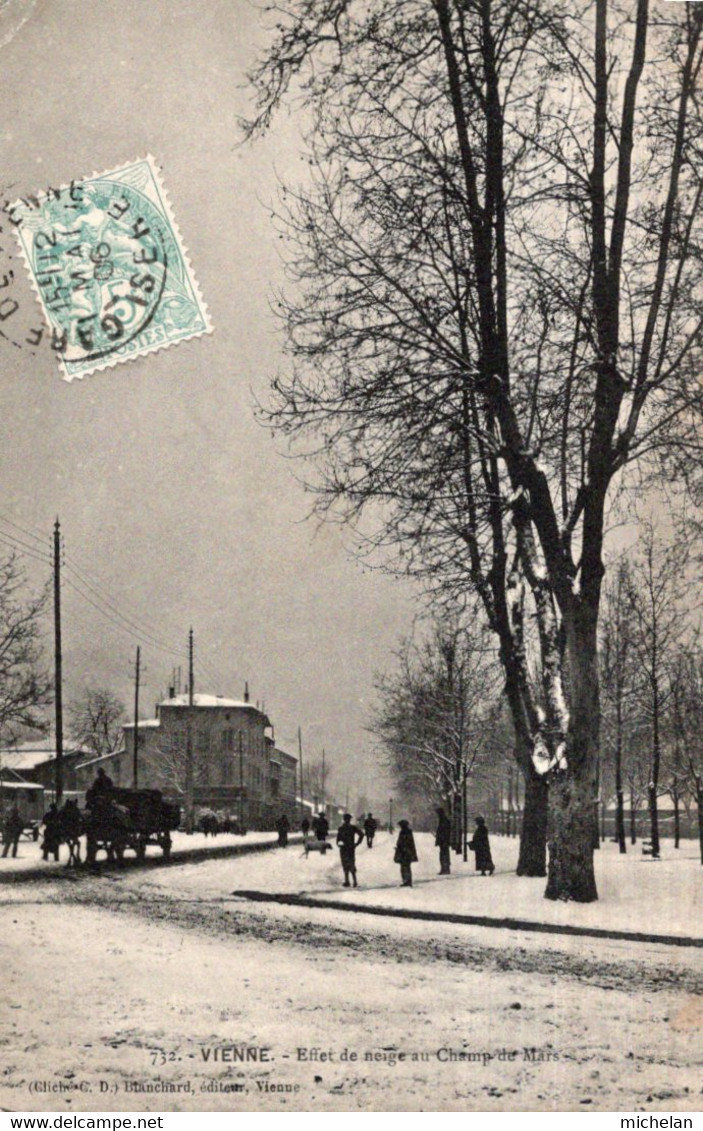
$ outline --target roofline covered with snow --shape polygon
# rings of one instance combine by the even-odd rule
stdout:
[[[108,761],[117,757],[125,755],[126,751],[125,747],[121,746],[118,750],[86,760],[86,762],[78,763],[74,769],[79,770]]]

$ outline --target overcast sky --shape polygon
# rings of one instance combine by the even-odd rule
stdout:
[[[275,196],[276,174],[291,178],[302,168],[296,121],[284,114],[270,137],[252,147],[238,147],[237,115],[247,109],[244,76],[264,38],[256,5],[245,0],[37,0],[0,4],[3,86],[1,195],[9,198],[104,171],[151,153],[156,159],[214,326],[213,334],[67,384],[48,348],[17,348],[0,338],[3,422],[1,515],[30,532],[48,537],[58,513],[65,540],[64,632],[67,696],[84,683],[111,686],[129,702],[136,643],[142,643],[144,715],[167,688],[172,666],[186,661],[154,647],[140,633],[123,631],[87,602],[96,589],[78,594],[68,583],[81,581],[70,565],[159,642],[184,651],[189,625],[195,629],[197,690],[240,696],[247,678],[253,699],[264,700],[282,745],[290,747],[300,724],[309,758],[325,747],[339,788],[385,796],[387,783],[372,788],[371,741],[365,730],[375,670],[390,666],[392,649],[411,627],[415,608],[410,587],[359,567],[347,551],[348,533],[304,521],[310,505],[278,440],[254,421],[254,397],[265,398],[269,378],[286,363],[268,301],[283,272],[267,204]],[[21,305],[12,327],[40,325],[41,317],[7,230],[0,237],[0,280],[13,269],[12,292]],[[0,529],[38,545],[0,518]],[[34,578],[45,568],[31,559]]]

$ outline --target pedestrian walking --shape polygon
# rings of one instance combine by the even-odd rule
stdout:
[[[290,824],[287,816],[284,812],[278,819],[275,826],[278,834],[278,845],[282,847],[286,847],[288,842],[288,836],[290,828]]]
[[[442,807],[437,807],[436,812],[438,817],[438,821],[435,839],[435,844],[439,849],[440,875],[450,874],[451,869],[450,856],[451,837],[452,831],[451,822]]]
[[[418,860],[413,834],[409,822],[404,819],[399,821],[400,830],[395,848],[394,861],[400,865],[401,879],[401,886],[413,886],[412,879],[412,864]]]
[[[24,822],[20,815],[16,802],[6,815],[3,824],[2,835],[3,833],[3,848],[2,857],[6,858],[11,847],[13,859],[17,856],[18,844],[20,836],[24,828]]]
[[[373,848],[373,842],[377,828],[377,822],[370,811],[363,824],[364,831],[368,848]]]
[[[490,876],[495,870],[491,854],[488,831],[483,817],[479,815],[475,818],[476,828],[472,839],[468,844],[468,848],[475,853],[475,869],[485,876],[487,871]]]
[[[306,814],[302,819],[301,826],[301,830],[303,838],[303,844],[306,845],[309,837],[310,829],[310,822]]]
[[[357,826],[352,824],[351,814],[345,813],[343,819],[343,823],[339,828],[337,834],[337,843],[340,848],[340,857],[344,874],[344,887],[350,887],[350,875],[352,878],[354,887],[358,887],[355,856],[356,847],[364,840],[364,834]]]
[[[48,861],[49,853],[53,854],[55,862],[59,860],[60,840],[60,817],[56,803],[52,802],[49,807],[43,818],[44,832],[44,839],[42,845],[42,856],[44,861]]]
[[[329,823],[324,813],[320,812],[313,820],[312,825],[313,831],[318,841],[322,841],[326,840],[329,832]]]

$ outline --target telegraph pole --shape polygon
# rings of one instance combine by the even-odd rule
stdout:
[[[242,730],[238,729],[238,749],[239,771],[239,813],[240,835],[243,835],[245,831],[244,820],[244,777],[243,754],[243,737]]]
[[[54,552],[53,568],[54,578],[54,619],[55,641],[55,720],[56,742],[55,784],[56,804],[60,805],[62,798],[64,781],[63,750],[62,682],[61,606],[60,571],[60,524],[57,516],[55,523],[53,548]]]
[[[193,645],[193,631],[192,626],[189,632],[188,654],[189,664],[188,695],[188,712],[186,732],[185,798],[186,814],[186,832],[192,835],[194,824],[194,778],[193,755],[192,710],[194,704]]]
[[[322,764],[321,775],[322,779],[321,783],[322,801],[322,807],[326,812],[326,778],[325,763],[326,757],[325,750],[323,747],[322,752]]]
[[[135,691],[134,714],[133,766],[133,788],[138,789],[138,757],[139,735],[138,725],[139,711],[140,666],[140,646],[137,646],[136,652],[135,673]]]
[[[298,738],[299,761],[300,767],[301,795],[301,805],[302,815],[301,819],[305,816],[304,793],[303,757],[301,729],[299,725],[297,734]]]

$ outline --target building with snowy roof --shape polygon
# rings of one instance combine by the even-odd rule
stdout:
[[[28,780],[15,770],[0,764],[0,815],[4,816],[9,809],[16,805],[22,818],[26,821],[37,823],[41,820],[44,809],[44,788],[39,784]]]
[[[246,689],[242,700],[197,692],[190,701],[188,694],[171,695],[158,704],[155,717],[138,721],[137,762],[137,783],[140,788],[158,788],[168,797],[184,804],[189,733],[192,752],[194,802],[196,809],[208,809],[240,819],[247,828],[268,828],[285,811],[292,820],[295,816],[297,759],[275,747],[272,724],[262,707],[251,703]],[[77,770],[82,788],[87,788],[95,778],[98,768],[103,768],[116,786],[132,787],[134,783],[135,725],[124,724],[124,747],[113,754],[84,760]]]
[[[49,735],[43,738],[35,739],[0,749],[0,767],[6,767],[14,770],[27,780],[41,785],[48,791],[54,790],[56,778],[56,738]],[[74,744],[64,744],[62,758],[64,790],[72,791],[77,789],[76,767],[88,757],[88,749]]]

